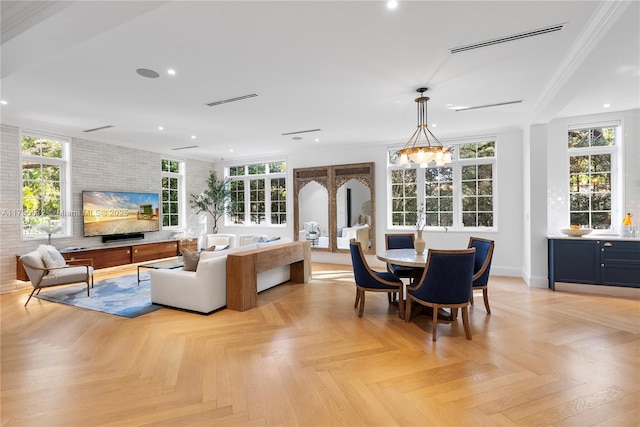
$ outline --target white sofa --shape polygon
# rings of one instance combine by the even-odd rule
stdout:
[[[207,313],[226,306],[226,256],[201,259],[195,272],[178,270],[163,269],[151,271],[151,299],[152,303],[204,313]]]
[[[284,238],[276,241],[249,245],[218,251],[204,251],[200,253],[200,260],[195,272],[187,271],[180,269],[160,269],[151,271],[151,301],[154,303],[201,313],[208,313],[226,306],[226,259],[228,254],[267,247],[290,242],[291,238]],[[259,292],[290,280],[290,268],[286,267],[279,267],[257,274],[257,288]]]

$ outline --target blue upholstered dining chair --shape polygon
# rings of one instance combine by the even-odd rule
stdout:
[[[385,234],[385,247],[387,250],[394,249],[413,249],[415,237],[413,233],[409,233],[405,234]],[[400,278],[411,278],[414,271],[412,268],[387,263],[387,271],[395,275]]]
[[[405,310],[405,321],[409,322],[411,318],[411,305],[412,301],[432,308],[433,312],[432,341],[436,341],[436,336],[439,308],[450,308],[452,312],[452,318],[455,322],[456,309],[461,308],[463,322],[466,338],[471,340],[471,332],[469,323],[468,306],[470,302],[475,254],[475,248],[458,250],[429,250],[425,270],[418,284],[414,286],[407,286],[407,302]]]
[[[473,285],[472,290],[478,289],[482,289],[485,308],[489,315],[491,312],[488,299],[488,290],[487,288],[494,247],[494,241],[475,237],[470,237],[468,245],[468,248],[476,248],[474,267]],[[470,302],[473,304],[473,293],[472,291]]]
[[[371,270],[363,254],[360,242],[354,239],[350,239],[350,250],[356,286],[356,298],[354,307],[359,306],[358,316],[362,318],[365,301],[365,291],[394,293],[402,289],[403,284],[399,278],[388,272],[378,272]],[[399,313],[403,317],[404,313]],[[403,310],[402,305],[399,309]]]
[[[415,236],[413,233],[391,234],[386,233],[385,236],[385,247],[387,250],[392,249],[414,249],[414,244]],[[416,275],[416,270],[414,268],[387,263],[387,271],[399,278],[408,278],[410,279]],[[389,302],[392,302],[395,294],[388,293]],[[421,270],[417,274],[421,276]]]

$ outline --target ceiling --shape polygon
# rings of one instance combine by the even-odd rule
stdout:
[[[2,123],[29,129],[206,160],[277,155],[319,148],[338,149],[344,144],[381,145],[404,142],[416,128],[416,88],[427,86],[429,124],[440,139],[544,123],[556,117],[640,108],[640,2],[516,1],[401,1],[395,10],[387,9],[385,1],[139,1],[63,2],[2,0],[1,87]],[[452,54],[449,49],[560,24],[563,30]],[[211,107],[207,103],[254,93],[259,96]],[[135,72],[139,67],[159,72],[159,78],[144,78]],[[454,106],[474,107],[515,101],[522,102],[454,112]],[[322,130],[294,135],[281,134],[314,129]],[[112,128],[83,133],[110,124]],[[176,69],[174,77],[167,74],[168,68]]]

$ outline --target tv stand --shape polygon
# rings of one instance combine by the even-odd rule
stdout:
[[[114,246],[90,248],[84,248],[76,250],[62,250],[61,253],[66,260],[83,259],[91,259],[93,263],[93,268],[98,269],[136,263],[177,256],[180,249],[180,243],[177,239],[144,243],[126,244]],[[16,277],[18,280],[29,281],[28,277],[19,259],[20,255],[16,255]]]
[[[108,235],[102,236],[102,243],[106,243],[110,241],[122,240],[137,239],[144,239],[144,234],[142,233],[132,233],[128,234],[124,234]]]

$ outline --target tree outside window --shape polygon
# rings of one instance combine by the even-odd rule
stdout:
[[[163,227],[181,227],[182,199],[182,181],[183,177],[182,168],[182,161],[162,159],[161,163],[162,175],[162,221]]]
[[[235,225],[285,225],[287,216],[286,205],[286,162],[282,161],[255,163],[243,165],[235,165],[227,167],[227,176],[230,181],[230,222]]]
[[[48,234],[43,230],[48,228],[57,230],[54,235],[66,235],[67,227],[62,227],[66,202],[66,195],[68,191],[68,184],[65,179],[67,164],[69,140],[23,133],[21,137],[22,169],[22,208],[20,212],[22,216],[22,236],[27,237],[34,237]]]
[[[607,126],[582,129],[572,129],[568,133],[569,167],[569,210],[570,224],[596,229],[610,229],[612,222],[612,212],[614,204],[612,187],[614,171],[612,163],[615,157],[618,126]]]
[[[479,228],[495,228],[494,214],[495,198],[494,190],[495,180],[496,151],[495,140],[473,143],[459,144],[452,147],[453,163],[444,167],[436,167],[420,168],[417,164],[407,168],[395,166],[396,150],[389,150],[389,167],[391,190],[390,198],[391,206],[391,227],[413,227],[415,223],[417,206],[424,203],[426,227]]]

